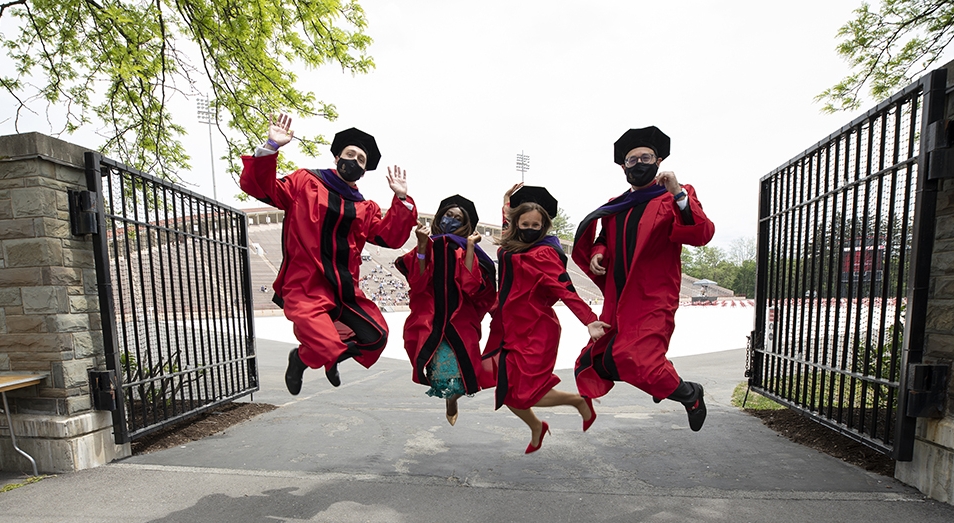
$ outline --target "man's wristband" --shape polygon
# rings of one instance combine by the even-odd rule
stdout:
[[[681,200],[687,196],[687,193],[683,190],[678,193],[674,195],[674,201],[678,201],[677,202]]]
[[[277,142],[270,138],[268,138],[266,142],[266,146],[267,145],[271,148],[277,152],[280,147],[280,146]]]
[[[398,199],[402,201],[406,201],[407,196],[406,195],[404,196],[398,196]]]
[[[426,258],[426,254],[422,253],[417,253],[417,257],[419,260],[423,260]]]

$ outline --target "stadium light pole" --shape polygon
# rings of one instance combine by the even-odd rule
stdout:
[[[524,181],[524,176],[525,172],[529,170],[529,163],[530,159],[529,155],[525,155],[522,150],[521,153],[516,155],[516,170],[521,171],[521,183],[525,182]]]
[[[212,135],[212,126],[215,120],[214,112],[212,111],[208,97],[201,95],[197,101],[197,112],[198,122],[208,124],[210,149],[210,164],[213,189],[213,198],[218,201],[217,195],[215,174],[214,167],[214,157]]]

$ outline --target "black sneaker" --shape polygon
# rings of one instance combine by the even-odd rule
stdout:
[[[288,364],[285,375],[285,381],[287,390],[293,395],[297,395],[301,392],[304,371],[308,368],[301,360],[298,354],[298,348],[290,350]]]
[[[701,430],[707,415],[707,411],[704,400],[704,394],[703,387],[698,384],[693,384],[698,387],[698,398],[693,404],[685,404],[688,416],[689,424],[692,431],[697,431]]]
[[[326,370],[326,376],[329,382],[335,387],[339,387],[341,383],[340,376],[338,369],[338,365],[336,362],[333,366]]]

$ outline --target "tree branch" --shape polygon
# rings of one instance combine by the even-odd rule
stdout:
[[[815,98],[828,102],[822,111],[832,112],[842,109],[857,108],[862,91],[867,85],[871,94],[877,99],[887,95],[905,81],[910,81],[917,73],[917,61],[927,59],[919,71],[924,72],[940,55],[943,50],[951,41],[951,34],[954,29],[950,11],[951,4],[950,0],[903,0],[896,2],[884,0],[879,11],[871,11],[866,4],[855,11],[855,18],[840,28],[838,36],[847,38],[838,46],[838,53],[847,59],[854,72]]]
[[[161,178],[188,164],[181,137],[185,130],[167,110],[177,94],[211,83],[217,131],[227,139],[231,173],[234,177],[237,154],[260,135],[263,116],[279,107],[305,117],[320,115],[332,120],[335,114],[332,104],[317,101],[312,87],[299,87],[292,67],[299,64],[315,67],[335,62],[354,72],[366,72],[374,63],[363,53],[371,39],[364,34],[363,12],[353,0],[330,2],[299,0],[283,3],[233,0],[148,0],[130,3],[116,0],[61,0],[57,2],[21,0],[0,0],[0,14],[23,19],[17,34],[0,35],[0,41],[14,60],[15,72],[0,77],[0,93],[11,94],[10,110],[18,116],[34,110],[33,105],[46,104],[48,121],[59,121],[57,107],[67,110],[65,129],[68,133],[94,121],[105,152],[130,165],[155,169]],[[201,65],[177,51],[180,41],[198,48]],[[322,141],[321,136],[301,141],[309,148]],[[35,85],[28,79],[41,76],[43,80]]]
[[[0,4],[0,17],[2,17],[4,11],[8,8],[12,7],[16,5],[26,5],[26,0],[13,0],[6,3]]]
[[[161,0],[156,0],[155,2],[161,39],[160,53],[161,73],[161,77],[159,85],[160,97],[156,130],[156,139],[157,149],[160,149],[159,145],[163,143],[162,135],[164,110],[166,106],[166,97],[165,88],[167,76],[167,66],[165,53],[167,46],[166,42],[167,36],[165,22],[162,13],[162,7]],[[156,154],[156,160],[162,162],[162,155]]]

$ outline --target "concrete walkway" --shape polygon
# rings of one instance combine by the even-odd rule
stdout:
[[[424,395],[425,387],[411,383],[408,362],[384,358],[369,371],[350,361],[341,366],[343,385],[334,390],[319,371],[308,371],[301,396],[288,396],[282,380],[289,344],[258,340],[263,388],[253,399],[282,407],[202,441],[79,472],[53,477],[0,494],[0,522],[281,522],[415,522],[760,521],[776,523],[812,521],[949,523],[954,520],[954,506],[924,499],[918,492],[890,478],[873,474],[787,440],[729,404],[730,393],[743,378],[743,349],[673,359],[680,374],[705,385],[710,417],[701,433],[689,431],[683,406],[668,401],[656,406],[649,397],[628,386],[618,386],[596,406],[599,418],[591,430],[583,434],[579,415],[571,408],[538,409],[552,429],[539,453],[524,455],[530,431],[507,410],[494,411],[492,391],[461,400],[461,417],[453,428],[444,419],[443,402]],[[574,390],[571,371],[560,371],[562,389]]]

